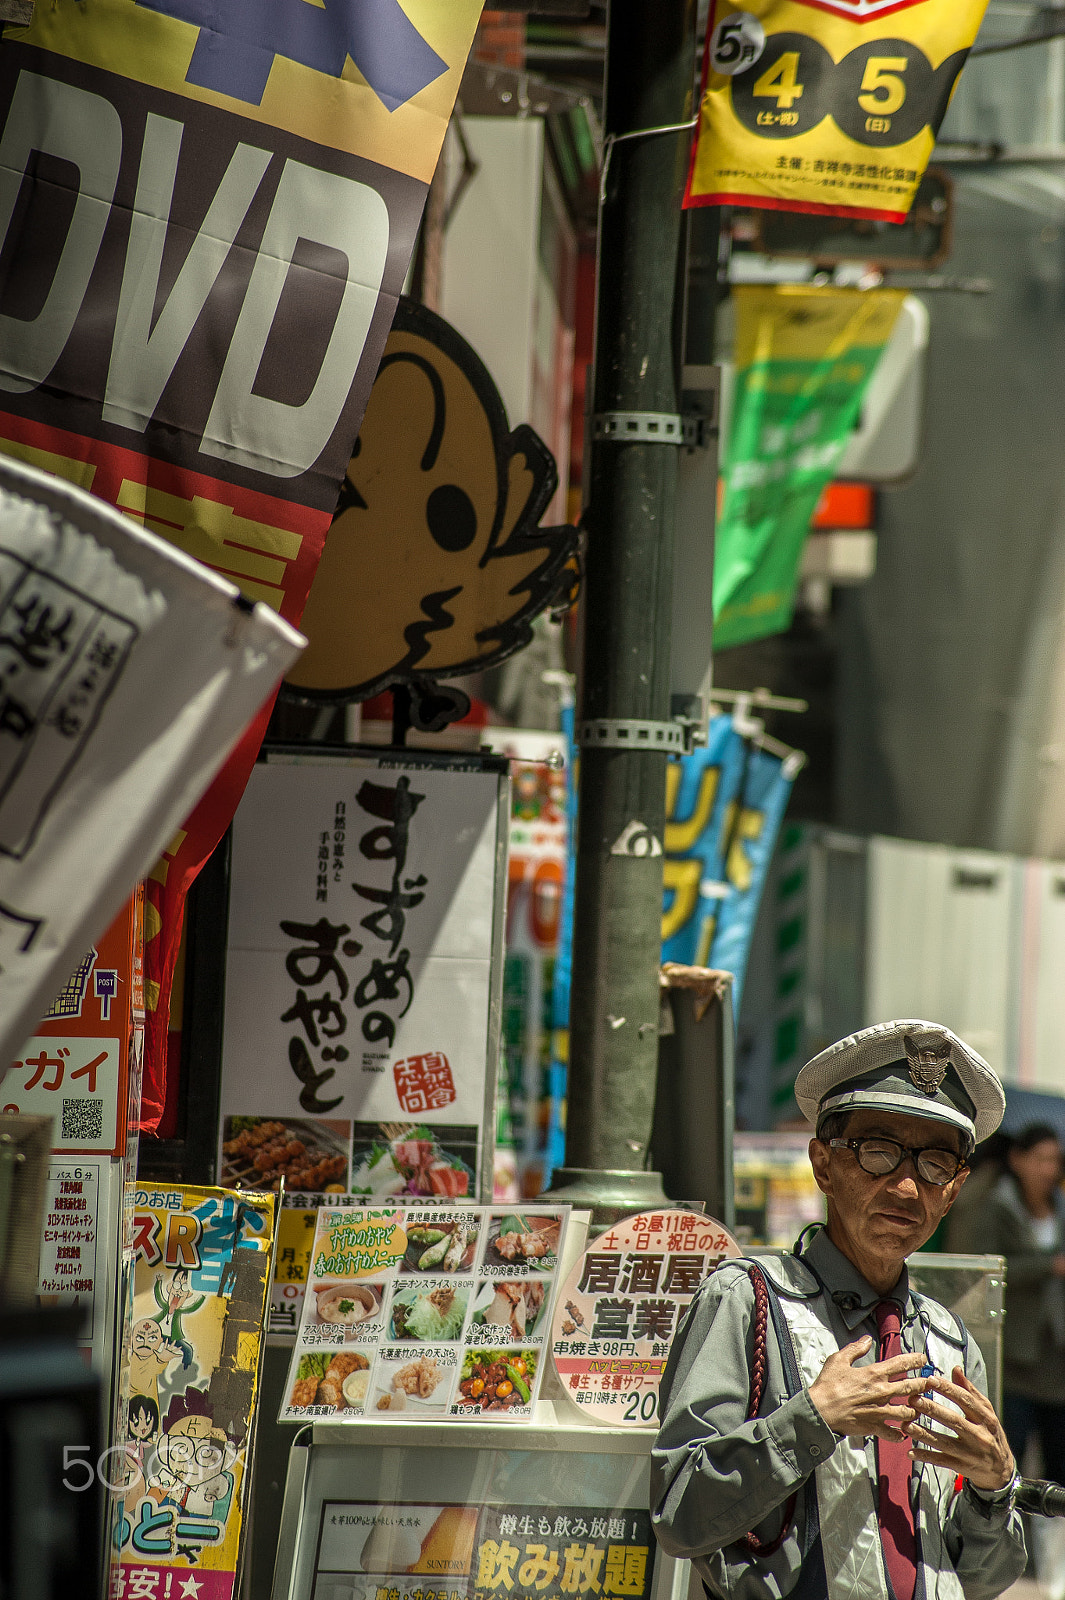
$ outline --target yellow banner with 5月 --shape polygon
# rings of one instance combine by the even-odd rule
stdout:
[[[735,204],[900,222],[905,219],[930,156],[939,127],[986,8],[985,0],[722,0],[715,0],[708,27],[699,118],[684,206]]]

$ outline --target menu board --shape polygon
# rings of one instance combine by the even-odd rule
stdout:
[[[90,1354],[94,1365],[101,1374],[109,1374],[113,1333],[118,1190],[120,1186],[120,1164],[107,1157],[85,1156],[73,1159],[56,1158],[48,1165],[43,1212],[42,1242],[39,1263],[38,1293],[41,1305],[80,1305],[86,1317],[77,1343]]]
[[[503,1594],[510,1600],[561,1600],[562,1596],[616,1597],[620,1600],[647,1600],[651,1587],[654,1548],[649,1513],[643,1509],[597,1510],[582,1506],[382,1504],[344,1501],[323,1504],[317,1555],[314,1600],[333,1600],[341,1595],[356,1600],[486,1600]]]
[[[740,1247],[720,1223],[704,1215],[680,1210],[666,1210],[627,1218],[590,1242],[558,1297],[553,1319],[553,1354],[559,1378],[570,1399],[579,1404],[590,1420],[612,1425],[650,1426],[658,1420],[658,1389],[675,1332],[701,1282],[722,1258],[740,1256]]]
[[[435,1420],[455,1417],[501,1421],[529,1419],[540,1385],[554,1290],[564,1246],[568,1211],[566,1207],[344,1209],[327,1206],[318,1211],[300,1323],[279,1421],[407,1417]]]

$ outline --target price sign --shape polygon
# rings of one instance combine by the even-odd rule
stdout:
[[[590,1421],[611,1425],[655,1426],[658,1415],[658,1389],[673,1337],[700,1283],[723,1257],[740,1256],[740,1248],[720,1223],[704,1215],[675,1208],[628,1217],[591,1242],[557,1299],[552,1328],[554,1365],[569,1398],[581,1407]]]
[[[896,222],[905,219],[934,145],[937,132],[985,10],[987,0],[742,0],[716,0],[706,43],[701,110],[685,205],[738,204],[830,214],[849,214]]]

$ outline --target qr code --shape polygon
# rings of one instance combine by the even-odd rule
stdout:
[[[102,1141],[104,1132],[103,1120],[104,1112],[104,1101],[85,1098],[64,1098],[62,1104],[61,1129],[61,1143],[97,1143]]]

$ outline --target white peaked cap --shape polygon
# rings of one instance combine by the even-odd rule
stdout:
[[[794,1095],[804,1116],[813,1124],[833,1110],[881,1109],[903,1115],[920,1116],[961,1128],[979,1143],[999,1127],[1006,1105],[1001,1081],[986,1061],[947,1027],[917,1018],[878,1023],[835,1043],[808,1062],[798,1074]]]

